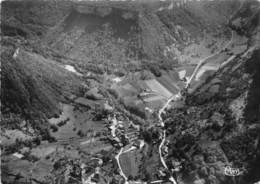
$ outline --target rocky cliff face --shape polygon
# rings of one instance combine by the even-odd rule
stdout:
[[[201,46],[211,51],[211,48],[207,48],[209,42],[204,39],[205,34],[210,35],[215,42],[219,43],[222,38],[226,38],[230,34],[226,28],[227,21],[229,17],[238,7],[239,3],[233,0],[225,2],[200,2],[193,1],[181,4],[177,1],[171,5],[169,1],[161,5],[158,3],[151,7],[152,2],[133,3],[129,2],[117,3],[110,3],[102,2],[98,3],[88,2],[84,2],[78,3],[74,2],[37,2],[33,1],[19,2],[7,2],[3,3],[3,11],[2,32],[6,35],[19,35],[23,37],[28,37],[33,36],[45,41],[44,43],[64,56],[74,58],[85,60],[96,63],[96,60],[103,63],[107,60],[113,62],[141,59],[154,60],[158,62],[164,60],[168,60],[172,65],[176,65],[182,56],[187,54],[183,47]],[[104,42],[110,50],[103,52],[104,48]],[[182,61],[190,62],[191,58]],[[194,56],[199,53],[192,51]],[[215,46],[221,48],[221,44]],[[93,56],[95,53],[99,56]]]

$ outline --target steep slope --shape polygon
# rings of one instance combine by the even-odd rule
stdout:
[[[259,16],[260,10],[259,5],[259,1],[244,1],[246,2],[241,2],[241,6],[239,10],[234,14],[232,16],[229,23],[231,27],[241,34],[245,34],[252,37],[253,35],[257,34],[257,28],[259,25]]]
[[[201,182],[212,183],[210,182],[231,183],[232,180],[225,168],[228,166],[237,172],[235,181],[242,184],[258,182],[260,176],[256,174],[260,167],[259,162],[259,138],[260,132],[259,125],[260,111],[257,91],[259,90],[259,77],[257,73],[259,73],[259,57],[260,51],[259,49],[241,59],[235,59],[215,75],[211,77],[195,93],[188,95],[185,106],[179,109],[170,110],[165,118],[167,122],[167,131],[169,143],[168,146],[167,162],[169,167],[175,167],[172,160],[175,159],[182,163],[182,167],[181,171],[175,173],[187,183]]]
[[[169,140],[167,160],[169,166],[174,168],[174,163],[170,160],[175,159],[182,162],[181,172],[175,173],[185,181],[183,182],[230,183],[235,182],[240,184],[255,183],[260,179],[257,173],[260,169],[259,158],[259,140],[260,130],[259,122],[260,118],[259,89],[259,61],[260,52],[259,45],[254,41],[258,39],[256,32],[259,28],[259,24],[254,24],[254,18],[243,17],[249,21],[239,28],[239,30],[248,30],[239,33],[251,36],[248,42],[248,50],[233,59],[224,67],[218,70],[215,74],[210,76],[197,90],[192,93],[187,95],[186,101],[186,105],[178,109],[174,109],[169,111],[165,118],[167,122],[168,140]],[[259,9],[253,9],[255,14],[259,13]],[[236,176],[234,179],[231,178],[232,174]]]
[[[54,61],[45,58],[40,55],[18,48],[15,50],[4,46],[4,52],[1,53],[2,69],[2,77],[1,100],[3,105],[2,108],[4,114],[7,109],[12,110],[12,112],[28,114],[30,111],[35,112],[40,112],[48,116],[56,115],[59,114],[59,101],[63,100],[65,95],[69,95],[71,93],[77,93],[80,85],[80,80],[77,76],[66,70],[59,64]]]
[[[79,2],[72,2],[66,1],[65,3],[48,1],[42,2],[26,1],[26,3],[18,2],[4,2],[2,14],[3,19],[2,26],[3,34],[8,35],[19,35],[23,37],[35,37],[39,38],[38,45],[45,45],[63,57],[75,59],[88,63],[107,65],[107,63],[112,63],[123,71],[130,69],[129,65],[133,66],[136,71],[149,63],[155,63],[160,67],[166,64],[169,69],[178,64],[189,63],[196,63],[201,58],[217,49],[221,48],[227,38],[231,37],[231,33],[226,25],[229,18],[239,6],[240,2],[232,0],[227,1],[188,1],[185,3],[167,1],[159,3],[157,2],[140,1],[134,2],[129,1],[123,2],[112,2],[100,1],[97,3],[85,1]],[[112,71],[114,67],[106,66]],[[48,16],[42,16],[45,12]],[[38,11],[40,6],[41,11]]]
[[[24,1],[5,1],[1,2],[1,28],[2,34],[8,36],[12,36],[19,35],[23,37],[36,37],[44,35],[48,29],[52,26],[56,25],[64,16],[71,6],[71,2],[67,1],[66,2],[56,1],[47,1],[49,2],[41,1],[26,0]]]
[[[229,23],[232,29],[238,32],[238,34],[248,36],[247,50],[235,57],[223,67],[220,68],[217,72],[210,76],[193,92],[186,97],[186,104],[179,108],[170,110],[165,117],[168,138],[169,142],[168,146],[167,163],[170,168],[176,168],[176,164],[181,163],[180,171],[174,172],[178,177],[182,179],[184,183],[234,183],[245,184],[258,182],[260,179],[258,172],[260,168],[259,159],[259,140],[260,130],[259,121],[260,117],[259,94],[259,61],[260,52],[258,40],[259,20],[259,3],[255,1],[245,2],[231,18]],[[238,20],[244,20],[238,25]],[[235,176],[234,178],[229,176]]]

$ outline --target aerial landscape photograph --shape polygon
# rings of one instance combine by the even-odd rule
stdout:
[[[0,184],[260,184],[260,0],[0,0],[0,35],[0,45],[1,59],[0,66],[1,112],[0,149],[1,161]]]

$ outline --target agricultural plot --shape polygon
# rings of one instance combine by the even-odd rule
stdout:
[[[137,107],[141,105],[142,103],[142,101],[136,97],[125,97],[124,99],[123,97],[124,105],[127,106],[136,106]]]
[[[137,88],[135,88],[130,84],[128,83],[124,85],[123,84],[122,88],[124,91],[123,96],[133,96],[137,94],[139,92],[135,89]]]
[[[73,101],[77,104],[87,107],[92,107],[92,108],[99,105],[100,103],[100,99],[99,102],[94,102],[96,101],[91,100],[81,97],[78,98],[74,100],[76,101]]]
[[[184,48],[183,52],[179,55],[179,59],[181,63],[186,63],[195,64],[199,62],[202,58],[206,57],[216,50],[219,50],[225,44],[227,39],[226,38],[223,34],[217,39],[214,38],[214,35],[208,34],[204,34],[204,39],[199,42],[201,43],[191,43]]]
[[[3,167],[7,169],[9,173],[10,174],[17,177],[18,175],[25,177],[25,178],[30,177],[37,180],[38,181],[46,181],[46,179],[45,177],[49,175],[51,170],[53,169],[53,162],[50,160],[46,160],[45,158],[41,158],[41,156],[37,155],[36,156],[41,159],[35,162],[32,162],[25,159],[19,159],[13,156],[6,156],[2,158],[3,164],[4,162]],[[11,170],[11,174],[10,172]]]
[[[240,54],[246,51],[247,47],[248,46],[243,44],[241,45],[235,45],[233,49],[232,48],[232,53],[235,55]]]
[[[200,80],[203,75],[206,71],[214,71],[218,70],[219,66],[217,65],[213,66],[215,65],[205,65],[204,67],[203,65],[196,75],[195,78],[196,81]]]
[[[124,84],[126,85],[113,85],[112,84],[111,89],[113,89],[118,93],[119,97],[134,96],[138,94],[138,93],[137,89],[130,84],[128,83]]]
[[[28,135],[23,132],[19,130],[5,130],[5,132],[1,133],[1,143],[4,145],[9,145],[15,143],[15,142],[17,139],[22,140],[29,140],[33,139],[33,137],[29,135]]]
[[[167,73],[172,81],[172,82],[177,83],[180,79],[177,71],[173,70],[168,72]]]
[[[168,98],[172,96],[172,93],[161,84],[155,79],[151,79],[153,80],[147,80],[145,81],[149,88],[158,95],[160,95],[166,98]]]
[[[19,173],[23,175],[24,176],[30,176],[32,173],[30,171],[33,166],[33,163],[26,160],[18,159],[16,157],[10,156],[6,156],[8,157],[3,157],[2,160],[3,166],[4,166],[6,170],[11,171],[11,174],[16,175]],[[8,161],[8,164],[4,164],[7,163]]]
[[[233,52],[232,53],[236,55],[236,54],[240,54],[246,50],[247,48],[247,44],[248,38],[247,38],[243,36],[241,36],[236,33],[234,33],[233,43],[232,43],[228,49],[229,49]]]
[[[79,110],[74,110],[74,106],[67,104],[63,104],[63,112],[59,118],[53,118],[48,121],[52,124],[58,125],[58,129],[58,130],[51,133],[57,140],[62,140],[60,141],[76,138],[83,135],[86,136],[92,136],[98,132],[102,132],[105,131],[105,123],[102,121],[92,121],[90,112],[82,112]],[[63,121],[62,125],[59,126],[59,125],[61,121]],[[78,135],[80,130],[82,135]]]
[[[157,78],[158,81],[165,87],[173,94],[177,94],[179,90],[178,88],[179,88],[177,84],[176,85],[175,81],[174,81],[168,76],[164,75],[162,76]]]
[[[185,71],[185,77],[190,77],[191,76],[193,72],[196,67],[196,65],[190,66],[191,65],[187,66],[184,66],[176,68],[177,73],[178,72],[180,78],[180,72]]]
[[[205,65],[219,65],[229,58],[231,56],[226,52],[222,52],[218,54],[217,54],[210,58],[206,60]]]
[[[96,142],[92,142],[88,144],[80,145],[80,148],[81,150],[91,154],[95,154],[103,150],[104,151],[111,151],[112,148],[113,150],[113,146],[109,143],[105,143],[101,141],[94,141]]]
[[[150,176],[151,180],[156,180],[159,179],[155,177],[158,172],[158,170],[160,166],[161,162],[160,163],[160,159],[158,155],[158,150],[157,152],[156,148],[149,148],[146,153],[152,155],[148,158],[147,158],[143,164],[143,169],[145,169],[148,174],[149,172],[149,178]]]
[[[157,101],[157,102],[166,99],[162,96],[158,96],[154,95],[152,96],[151,96],[144,98],[144,102],[148,102],[146,103]]]
[[[177,71],[169,71],[171,72],[162,71],[163,75],[160,77],[155,79],[145,80],[139,80],[133,81],[133,80],[128,82],[123,85],[114,84],[110,87],[115,90],[123,100],[124,105],[127,107],[137,109],[141,112],[143,112],[146,107],[153,109],[157,109],[164,103],[166,99],[177,93],[184,85],[182,81],[180,81]],[[140,95],[142,99],[143,100],[141,100],[136,96]],[[190,72],[191,74],[191,69]]]
[[[204,75],[201,75],[199,80],[193,80],[190,87],[188,91],[190,93],[194,92],[198,87],[202,85],[209,76],[214,75],[212,74],[216,71],[212,70],[207,70],[202,74]]]
[[[53,167],[53,163],[50,161],[45,160],[41,160],[37,162],[31,170],[31,172],[36,179],[37,177],[37,180],[43,181],[47,178],[44,178],[49,174]]]
[[[57,140],[69,139],[70,138],[77,137],[76,131],[73,131],[75,118],[74,115],[73,109],[74,107],[70,105],[65,104],[64,106],[63,104],[63,111],[60,117],[58,118],[53,118],[48,121],[52,124],[58,125],[61,121],[66,121],[62,126],[58,126],[58,130],[51,133]]]
[[[131,85],[135,87],[135,90],[136,88],[138,92],[144,91],[143,90],[148,88],[148,87],[144,81],[143,80],[139,80],[137,81],[133,81],[132,80]]]
[[[67,104],[62,104],[62,112],[58,118],[53,118],[49,119],[49,123],[52,124],[58,125],[59,122],[64,121],[68,118],[72,116],[73,112],[74,106]]]
[[[134,177],[138,176],[140,172],[139,171],[140,166],[141,162],[141,159],[142,155],[138,152],[140,151],[131,151],[133,152],[128,152],[121,155],[120,158],[120,162],[123,170],[127,177],[131,176]]]
[[[165,99],[163,100],[156,100],[145,103],[146,106],[152,109],[157,109],[157,110],[161,108],[165,102],[167,100]]]
[[[33,155],[39,158],[43,158],[53,153],[57,150],[57,147],[58,146],[49,144],[45,145],[43,144],[35,148],[31,149],[31,155]]]

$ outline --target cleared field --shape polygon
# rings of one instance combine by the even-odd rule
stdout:
[[[138,91],[137,90],[135,87],[128,83],[124,85],[123,84],[122,88],[125,92],[124,96],[135,96],[133,95],[137,94]]]
[[[115,90],[118,94],[120,97],[133,96],[137,95],[138,91],[135,87],[128,83],[125,83],[127,84],[120,86],[122,85],[112,85],[111,88]]]
[[[145,81],[146,80],[136,80],[138,81],[134,81],[130,83],[140,92],[144,90],[144,89],[148,89],[149,87]]]
[[[175,82],[175,83],[179,81],[180,79],[177,71],[171,71],[167,73],[173,82]]]
[[[25,133],[19,130],[5,130],[4,134],[3,132],[1,136],[1,143],[4,145],[9,145],[15,143],[16,139],[23,140],[31,140],[33,137],[30,136],[25,134]]]
[[[144,101],[142,101],[136,97],[125,97],[124,100],[124,105],[128,108],[126,109],[137,110],[139,112],[144,113],[144,110],[145,106],[143,102]]]
[[[172,96],[172,93],[161,84],[155,79],[151,79],[153,80],[147,80],[145,81],[148,86],[151,90],[155,92],[159,95],[161,95],[165,97],[166,98],[168,98]]]
[[[185,71],[186,73],[186,77],[187,77],[191,76],[193,72],[196,67],[196,65],[192,66],[188,65],[190,66],[184,66],[176,68],[176,70],[178,73],[182,71]]]
[[[200,80],[200,79],[206,71],[214,71],[218,70],[219,66],[218,68],[218,65],[213,66],[215,65],[204,65],[206,66],[202,66],[200,70],[198,72],[195,77],[195,80],[198,80],[196,81]]]
[[[39,158],[43,158],[52,153],[56,151],[57,147],[58,146],[54,145],[48,144],[50,145],[41,145],[37,147],[32,149],[31,152],[31,154]]]
[[[156,79],[165,87],[173,94],[174,94],[178,93],[179,89],[177,88],[179,88],[175,82],[176,81],[174,81],[168,76],[164,75]]]
[[[125,97],[124,99],[123,97],[124,105],[127,106],[140,106],[141,103],[142,105],[142,101],[136,97]]]
[[[161,100],[156,100],[148,102],[145,103],[146,106],[153,109],[158,109],[162,107],[166,100],[167,99],[159,99]]]
[[[120,161],[122,168],[123,172],[125,173],[127,177],[131,176],[134,177],[139,175],[139,167],[141,163],[140,161],[141,157],[141,154],[138,154],[138,151],[132,151],[134,152],[129,152],[125,153],[120,156]]]
[[[229,55],[225,52],[223,52],[218,54],[217,54],[214,56],[208,59],[207,59],[206,63],[208,63],[205,65],[210,65],[208,64],[215,65],[219,65],[229,58],[231,56]]]
[[[237,35],[239,34],[234,33],[233,43],[231,44],[229,48],[233,53],[233,54],[237,55],[235,54],[239,54],[243,52],[247,49],[247,44],[248,38],[247,38],[243,36]]]
[[[12,156],[8,156],[1,159],[7,160],[7,164],[3,164],[7,169],[9,174],[16,176],[17,175],[21,175],[25,177],[31,177],[38,180],[39,181],[44,181],[46,176],[49,174],[53,167],[53,163],[50,161],[43,159],[40,160],[34,163],[31,162],[27,160],[19,159],[16,158]]]
[[[206,70],[200,78],[200,80],[193,80],[191,84],[190,89],[187,91],[190,93],[194,92],[197,88],[203,84],[208,77],[212,75],[215,71],[211,70],[207,70],[207,72]]]
[[[78,110],[74,110],[74,106],[67,104],[63,104],[63,112],[59,118],[53,118],[49,120],[51,124],[57,124],[61,121],[63,121],[69,118],[69,119],[64,125],[60,126],[56,132],[52,132],[51,134],[58,140],[66,140],[79,137],[78,132],[80,129],[82,133],[86,134],[86,133],[91,131],[92,132],[101,132],[106,130],[105,125],[103,121],[92,121],[91,119],[92,115],[90,113],[92,112],[82,112]],[[89,136],[92,133],[88,133]]]
[[[147,88],[148,88],[148,87],[144,81],[140,80],[136,81],[131,82],[132,86],[134,86],[140,93],[143,89]]]
[[[82,97],[80,97],[76,99],[75,102],[75,103],[85,106],[94,107],[98,105],[99,105],[99,103],[92,100],[87,99]]]
[[[57,125],[60,121],[64,121],[65,120],[71,116],[72,113],[73,115],[73,108],[75,108],[71,105],[66,104],[62,105],[63,112],[62,113],[58,118],[53,118],[49,119],[49,123],[52,124],[53,124]]]
[[[151,96],[143,99],[145,100],[143,101],[148,102],[159,101],[164,99],[164,97],[162,96]]]
[[[233,53],[233,54],[238,55],[236,54],[240,54],[246,51],[247,47],[247,45],[237,45],[232,49]]]
[[[38,161],[32,169],[31,172],[32,172],[34,177],[41,181],[43,181],[47,178],[44,178],[49,175],[50,171],[53,169],[53,163],[50,161],[45,160],[42,160]]]
[[[1,159],[6,160],[8,161],[6,165],[4,164],[6,162],[3,162],[3,166],[5,167],[6,166],[7,170],[9,171],[9,175],[10,174],[18,175],[16,174],[21,173],[21,175],[28,176],[30,176],[31,175],[30,170],[33,166],[33,163],[30,162],[26,160],[16,159],[18,158],[11,156],[7,156],[9,157],[4,157]]]
[[[88,144],[82,145],[80,146],[81,150],[85,151],[91,154],[95,154],[103,150],[108,151],[109,151],[114,148],[113,147],[111,144],[105,144],[104,142],[98,141],[94,141],[96,142],[92,142]]]

